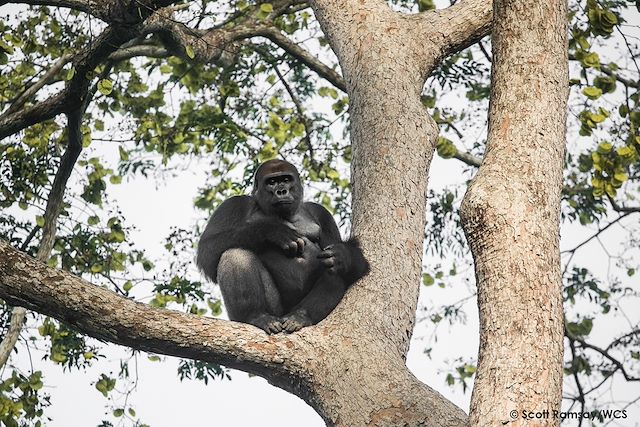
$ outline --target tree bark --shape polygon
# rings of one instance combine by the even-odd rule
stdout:
[[[471,43],[487,33],[492,15],[489,0],[464,0],[447,10],[408,15],[393,12],[383,0],[316,0],[311,2],[321,25],[339,59],[350,101],[352,147],[353,230],[360,238],[372,268],[371,274],[353,286],[333,313],[321,323],[290,335],[268,336],[252,326],[184,314],[139,304],[64,272],[49,268],[0,242],[0,296],[12,304],[24,306],[64,321],[79,331],[101,339],[143,350],[218,363],[266,377],[271,383],[297,395],[313,406],[329,425],[344,426],[419,426],[465,426],[467,414],[426,385],[421,383],[406,369],[405,360],[414,324],[420,282],[428,171],[439,131],[419,100],[424,82],[441,58]]]
[[[494,6],[492,90],[490,102],[489,133],[486,155],[464,198],[461,213],[465,230],[475,261],[480,319],[480,344],[477,376],[471,402],[470,425],[493,426],[508,424],[525,425],[521,412],[559,409],[562,383],[563,325],[559,243],[560,197],[565,146],[565,126],[568,86],[566,1],[562,0],[527,3],[510,0],[496,0]],[[558,420],[542,420],[543,425],[556,425]]]

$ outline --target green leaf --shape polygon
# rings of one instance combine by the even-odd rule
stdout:
[[[36,215],[36,223],[39,227],[43,228],[45,224],[45,220],[43,216],[38,215],[37,217]]]
[[[260,5],[260,11],[264,12],[265,13],[269,13],[273,12],[273,5],[270,3],[264,3]]]
[[[111,94],[113,90],[113,83],[111,80],[107,79],[103,79],[98,82],[97,87],[99,92],[104,95],[107,96]]]
[[[188,45],[187,47],[186,45],[185,51],[186,55],[191,59],[195,59],[195,52],[192,46]]]
[[[422,277],[423,285],[426,286],[430,286],[434,284],[435,283],[435,279],[429,274],[428,273],[424,273]]]
[[[582,61],[581,62],[585,68],[598,68],[600,67],[600,63],[599,56],[596,52],[590,52],[582,57],[580,61]]]
[[[122,408],[118,408],[113,411],[113,416],[116,417],[120,417],[124,415],[124,409]]]
[[[615,173],[614,175],[614,179],[622,183],[623,182],[625,182],[628,178],[627,174],[623,173]]]
[[[66,76],[66,80],[68,81],[72,79],[75,75],[76,72],[75,67],[72,67],[67,71]]]
[[[95,388],[102,393],[104,397],[108,397],[108,393],[114,389],[117,380],[111,378],[102,373],[100,379],[95,383]]]
[[[575,39],[576,41],[580,46],[583,50],[588,50],[590,47],[590,45],[586,38],[582,36],[580,36]]]
[[[418,0],[418,8],[419,12],[421,12],[435,9],[435,5],[433,1],[434,0]]]
[[[621,157],[628,159],[633,158],[635,151],[632,147],[627,146],[623,146],[616,149],[617,154]]]
[[[593,86],[591,86],[584,89],[583,89],[582,93],[588,98],[592,100],[595,100],[599,98],[602,94],[602,90],[600,88]]]
[[[450,386],[454,385],[455,381],[455,380],[452,374],[448,373],[450,374],[447,374],[446,379],[447,384]]]
[[[604,154],[611,152],[612,148],[612,144],[608,142],[603,142],[598,145],[597,150],[599,153]]]
[[[50,354],[50,359],[55,362],[61,364],[67,361],[67,357],[65,354],[57,352],[52,352],[51,356]]]
[[[129,153],[121,146],[118,147],[119,152],[119,156],[121,161],[125,161],[129,160]]]

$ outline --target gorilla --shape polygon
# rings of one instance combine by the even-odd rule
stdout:
[[[293,332],[322,320],[335,308],[350,285],[369,272],[369,266],[355,237],[343,243],[336,224],[331,214],[319,204],[303,201],[303,190],[298,171],[292,164],[283,160],[274,159],[261,164],[256,172],[252,194],[232,197],[221,204],[209,221],[200,239],[197,254],[197,265],[207,278],[219,284],[224,302],[230,319],[254,325],[271,334],[282,332]]]

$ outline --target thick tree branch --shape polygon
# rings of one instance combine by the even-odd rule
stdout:
[[[443,56],[448,56],[474,44],[490,33],[493,16],[492,0],[463,0],[445,9],[426,12],[422,13],[424,20],[431,27],[426,31],[438,33],[439,38],[439,44]]]
[[[89,283],[64,271],[53,269],[10,246],[6,241],[0,241],[0,297],[11,304],[23,306],[63,321],[80,332],[99,339],[145,351],[217,363],[263,376],[272,379],[289,374],[291,356],[300,349],[295,336],[268,336],[260,330],[249,325],[202,317],[156,308],[121,297],[109,290]],[[296,386],[290,378],[290,387]]]
[[[8,3],[17,4],[22,4],[36,6],[46,6],[67,8],[90,14],[99,17],[100,7],[101,2],[86,0],[15,0],[2,2],[2,4]]]
[[[13,0],[5,3],[24,4],[29,5],[59,7],[72,9],[90,14],[110,24],[122,24],[133,25],[141,22],[159,8],[166,7],[176,2],[176,0],[138,0],[134,1],[126,0],[107,0],[103,1],[89,0]]]
[[[563,348],[562,276],[560,267],[559,232],[561,196],[564,163],[568,82],[566,0],[556,0],[526,4],[512,0],[495,0],[492,33],[492,79],[486,152],[481,167],[468,187],[460,208],[462,224],[474,258],[477,285],[480,323],[480,343],[477,374],[470,406],[470,426],[489,426],[510,424],[508,410],[536,407],[559,409],[561,396]],[[446,45],[456,47],[466,42],[452,35]],[[481,0],[463,3],[481,5]]]

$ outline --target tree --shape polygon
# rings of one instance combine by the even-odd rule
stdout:
[[[509,411],[561,408],[564,334],[572,356],[564,371],[574,377],[579,392],[574,399],[584,409],[589,390],[582,390],[580,376],[637,380],[638,322],[603,348],[588,342],[590,317],[564,321],[561,302],[594,294],[604,310],[611,294],[582,270],[563,287],[558,234],[563,197],[570,208],[563,216],[586,224],[603,218],[607,207],[628,216],[640,210],[617,201],[618,189],[625,185],[623,197],[632,201],[638,178],[638,82],[627,75],[624,65],[603,64],[589,42],[607,38],[623,20],[625,1],[571,5],[571,38],[566,35],[567,6],[562,0],[529,4],[507,0],[464,0],[437,11],[430,1],[335,0],[250,2],[92,1],[22,1],[31,6],[3,27],[1,99],[5,109],[0,117],[4,208],[23,207],[30,214],[47,202],[42,215],[12,214],[4,219],[0,249],[0,295],[8,304],[33,310],[63,322],[38,317],[40,335],[50,340],[50,360],[73,367],[94,362],[98,351],[82,334],[147,352],[185,357],[184,373],[218,376],[223,372],[219,365],[251,372],[304,399],[331,425],[498,425],[514,420]],[[203,188],[195,206],[210,210],[226,196],[244,191],[228,173],[238,164],[237,157],[262,160],[280,154],[299,157],[310,182],[327,182],[316,197],[346,218],[350,193],[352,200],[351,224],[372,264],[372,273],[351,289],[337,309],[321,324],[291,335],[269,337],[251,326],[200,316],[220,313],[220,301],[207,296],[207,286],[185,274],[194,234],[177,228],[165,245],[174,257],[166,271],[151,280],[134,281],[132,271],[152,271],[153,263],[127,239],[126,221],[108,208],[107,181],[116,186],[128,175],[151,174],[156,166],[170,170],[176,158],[196,158],[210,153],[213,185]],[[420,278],[428,285],[434,276],[422,274],[428,171],[435,150],[444,157],[455,157],[478,169],[461,206],[461,221],[474,259],[481,319],[479,360],[470,416],[411,375],[404,363],[415,321]],[[623,125],[612,142],[597,142],[594,152],[579,157],[565,156],[565,123],[568,88],[567,51],[581,77],[571,83],[582,87],[581,134],[590,136],[611,113],[591,102],[608,93],[617,102],[616,84],[625,86],[619,115]],[[469,100],[483,102],[490,93],[489,133],[483,159],[458,150],[450,139],[439,135],[437,124],[461,137],[454,114],[436,106],[451,81],[465,85]],[[41,417],[40,374],[26,376],[16,374],[6,381],[4,423]],[[27,312],[15,307],[0,350],[5,363],[20,336]],[[333,60],[326,49],[319,59],[298,42],[302,36],[314,36],[329,45],[339,61],[341,73],[324,62]],[[98,156],[80,156],[103,140],[117,147],[117,172]],[[328,129],[335,120],[344,120],[347,104],[350,144],[334,140]],[[331,99],[333,113],[308,113],[315,95]],[[66,189],[77,192],[90,210],[79,219]],[[136,289],[151,286],[155,295],[150,305],[134,301]],[[493,63],[490,87],[483,79],[483,64],[473,59],[473,51]],[[436,223],[451,219],[452,199],[445,194]],[[95,386],[106,395],[113,389],[114,379],[105,375]],[[351,163],[351,186],[339,173],[341,163]],[[598,366],[584,355],[595,350],[606,361]],[[85,174],[77,184],[68,184],[75,167]],[[308,70],[333,86],[317,88]],[[492,30],[491,55],[481,40]],[[189,314],[164,309],[171,304],[185,307]],[[463,383],[474,371],[459,370]],[[245,186],[253,170],[250,166],[243,173]],[[563,163],[570,169],[563,187]],[[91,285],[82,275],[111,289]]]

